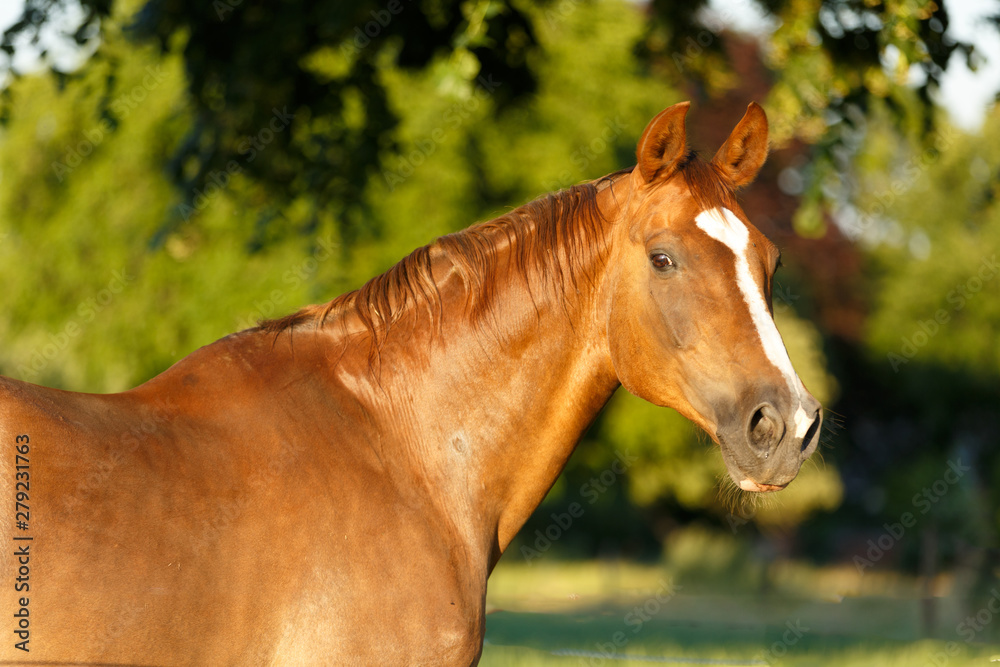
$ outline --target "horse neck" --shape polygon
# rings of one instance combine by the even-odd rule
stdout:
[[[555,266],[569,257],[567,249],[553,248],[546,265],[538,267],[559,279],[524,278],[514,256],[519,247],[496,225],[495,272],[487,277],[492,287],[474,296],[471,309],[468,272],[449,253],[447,242],[431,248],[432,273],[441,302],[439,316],[433,308],[413,308],[410,316],[399,321],[381,343],[370,393],[372,410],[381,410],[394,432],[388,441],[401,441],[408,464],[421,472],[422,481],[445,506],[444,511],[463,538],[491,551],[491,566],[551,488],[584,431],[619,384],[602,343],[606,323],[599,315],[606,257],[590,252],[590,266]],[[526,233],[546,233],[540,221]]]

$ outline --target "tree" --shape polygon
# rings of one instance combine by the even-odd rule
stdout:
[[[264,0],[145,0],[139,3],[104,0],[27,0],[21,20],[5,31],[0,48],[11,57],[25,35],[37,41],[44,27],[67,15],[78,4],[84,10],[71,34],[72,42],[95,50],[78,73],[51,68],[61,81],[87,70],[105,68],[106,86],[98,112],[113,128],[119,115],[115,107],[118,57],[104,45],[117,24],[128,24],[127,33],[140,43],[155,43],[164,52],[181,53],[194,123],[174,145],[167,168],[182,200],[158,235],[158,240],[190,214],[195,199],[234,164],[275,196],[275,205],[258,218],[263,225],[304,193],[315,205],[304,231],[315,230],[320,211],[332,209],[347,242],[371,221],[363,214],[363,193],[370,176],[400,153],[396,133],[400,114],[388,101],[386,69],[432,70],[446,85],[472,91],[480,77],[501,82],[494,100],[501,108],[533,93],[544,54],[537,39],[538,26],[575,12],[584,0],[551,1],[535,13],[510,0],[451,0],[430,4],[401,1],[344,3],[333,0],[275,5]],[[821,228],[822,182],[837,165],[836,150],[848,141],[844,131],[867,113],[873,100],[886,100],[901,117],[912,114],[929,126],[930,94],[957,51],[974,65],[972,47],[949,36],[946,5],[925,0],[899,0],[873,3],[865,0],[826,0],[812,5],[786,0],[757,0],[756,4],[780,25],[771,36],[768,61],[776,79],[769,106],[776,143],[797,137],[817,146],[812,177],[798,227],[812,234]],[[684,3],[655,0],[638,51],[655,73],[679,84],[699,80],[711,94],[733,84],[720,40],[727,24],[705,12],[707,0]],[[896,104],[897,93],[906,87],[912,65],[923,73],[916,107]],[[294,117],[290,132],[271,133],[270,125]],[[4,117],[12,113],[8,89]]]
[[[54,70],[62,80],[94,68],[106,68],[107,84],[98,113],[113,127],[120,118],[119,58],[105,43],[118,22],[126,25],[125,33],[139,43],[156,43],[162,52],[181,53],[193,121],[185,135],[177,141],[165,167],[183,197],[158,239],[190,215],[195,201],[217,177],[238,168],[275,197],[273,208],[262,215],[263,221],[306,192],[315,207],[306,229],[314,229],[320,212],[333,205],[338,212],[342,231],[349,234],[360,223],[358,215],[366,182],[377,171],[382,154],[393,150],[398,116],[388,103],[384,74],[388,66],[418,71],[436,64],[456,85],[472,89],[478,76],[504,82],[495,99],[502,104],[532,91],[535,81],[526,59],[537,44],[532,25],[522,10],[508,2],[442,2],[431,6],[404,0],[346,3],[333,0],[275,5],[263,0],[166,1],[148,0],[132,13],[132,3],[112,3],[108,0],[78,0],[85,11],[72,37],[79,46],[98,41],[94,54],[77,74]],[[12,55],[19,36],[29,32],[36,40],[44,26],[76,4],[74,0],[27,0],[21,20],[6,30],[0,48]],[[317,58],[335,64],[317,72]]]

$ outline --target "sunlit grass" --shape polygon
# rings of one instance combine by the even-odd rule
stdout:
[[[670,565],[669,556],[663,564],[638,564],[613,561],[502,563],[491,579],[488,599],[487,640],[482,662],[483,666],[512,665],[620,665],[645,663],[875,667],[957,667],[1000,664],[1000,644],[968,643],[954,629],[962,616],[956,601],[946,597],[935,600],[937,620],[933,639],[923,639],[921,615],[921,586],[918,580],[889,572],[859,575],[854,568],[818,568],[796,563],[774,563],[767,569],[765,587],[758,591],[720,579],[714,584]],[[976,640],[996,637],[996,628],[988,628]],[[947,594],[950,581],[944,578],[936,589]]]
[[[607,667],[658,664],[701,664],[791,667],[987,667],[1000,664],[1000,654],[981,648],[966,648],[956,656],[945,655],[945,642],[926,641],[904,647],[875,644],[866,644],[844,649],[832,649],[825,647],[803,647],[782,657],[763,661],[759,658],[708,658],[692,653],[655,654],[639,651],[629,654],[637,659],[629,659],[629,655],[622,655],[609,659],[596,652],[585,657],[578,655],[556,655],[546,651],[520,647],[486,645],[480,667],[524,667],[603,666]]]

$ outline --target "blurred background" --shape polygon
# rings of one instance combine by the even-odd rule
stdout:
[[[634,164],[635,144],[649,118],[669,104],[690,99],[689,143],[711,157],[753,99],[765,105],[771,124],[772,154],[759,179],[742,196],[745,212],[783,251],[774,296],[776,320],[804,383],[828,408],[821,447],[789,489],[763,499],[734,492],[716,447],[682,418],[619,391],[580,444],[562,477],[504,557],[491,579],[484,665],[626,664],[630,659],[711,664],[866,665],[985,665],[1000,654],[1000,288],[999,117],[992,105],[1000,86],[999,3],[909,0],[520,1],[516,0],[7,0],[0,6],[2,93],[0,103],[0,374],[76,391],[113,392],[140,384],[188,353],[227,334],[357,287],[419,245],[552,191]]]

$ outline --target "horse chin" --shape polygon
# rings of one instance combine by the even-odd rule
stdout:
[[[778,491],[786,487],[786,485],[759,484],[753,481],[748,478],[744,478],[738,482],[738,486],[745,491],[765,493],[768,492]]]
[[[755,493],[767,493],[779,491],[787,487],[795,475],[785,475],[773,476],[769,475],[764,477],[767,481],[756,481],[751,475],[752,473],[746,472],[738,465],[734,465],[730,463],[727,467],[730,477],[737,486],[744,491]]]
[[[776,470],[755,466],[753,461],[747,461],[747,456],[738,456],[729,445],[726,438],[720,436],[719,443],[729,476],[736,485],[744,491],[755,493],[768,493],[782,490],[797,476],[798,466],[793,470],[786,470],[782,473]]]

